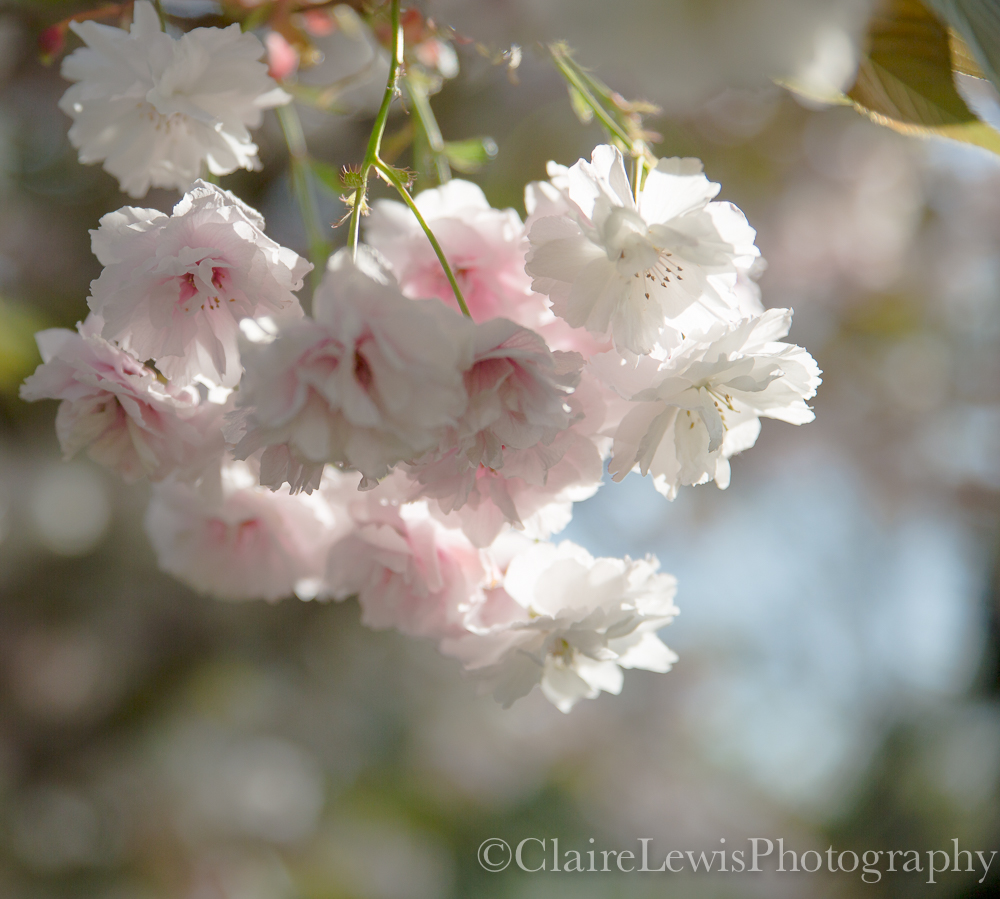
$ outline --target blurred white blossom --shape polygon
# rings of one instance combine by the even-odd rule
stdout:
[[[184,190],[202,174],[205,165],[214,176],[260,167],[256,148],[247,129],[261,125],[262,110],[289,102],[291,98],[274,83],[260,59],[265,48],[253,34],[243,34],[238,24],[217,28],[196,28],[176,39],[164,33],[153,5],[146,0],[138,0],[133,7],[134,20],[129,32],[90,21],[70,22],[70,27],[87,44],[63,60],[62,76],[77,83],[68,89],[58,104],[74,121],[68,136],[85,164],[103,161],[105,169],[119,180],[122,190],[139,199],[151,186]]]
[[[658,573],[655,559],[596,559],[580,547],[565,540],[560,544],[533,544],[515,555],[507,565],[501,588],[493,590],[486,606],[476,610],[467,635],[443,641],[442,651],[457,658],[492,691],[495,698],[507,706],[540,683],[544,695],[564,713],[582,698],[594,698],[602,691],[619,694],[623,683],[622,667],[666,672],[677,658],[655,634],[678,613],[673,601],[677,583],[672,576]]]

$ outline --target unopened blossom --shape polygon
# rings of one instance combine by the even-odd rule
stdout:
[[[103,168],[119,180],[122,190],[137,198],[145,195],[150,186],[183,190],[202,175],[205,165],[214,176],[260,167],[255,146],[247,129],[260,126],[263,110],[289,102],[291,97],[275,85],[260,57],[266,52],[260,41],[234,24],[224,28],[196,28],[175,39],[162,31],[154,6],[146,0],[137,0],[133,8],[134,21],[129,32],[90,21],[71,22],[69,27],[87,44],[63,60],[62,77],[77,83],[66,91],[58,106],[74,120],[68,135],[84,164],[103,162]]]
[[[160,383],[154,372],[137,359],[98,336],[100,322],[92,317],[76,331],[51,328],[35,335],[43,362],[21,387],[22,400],[61,399],[56,418],[56,433],[66,459],[84,449],[93,460],[119,473],[129,483],[145,477],[157,481],[176,471],[194,472],[215,453],[222,453],[221,408],[200,401],[197,391]]]
[[[263,483],[276,488],[286,480],[296,489],[312,490],[325,462],[357,470],[364,474],[363,487],[371,488],[399,461],[415,459],[438,444],[446,428],[455,426],[468,403],[462,375],[472,362],[472,325],[436,300],[412,301],[403,296],[396,285],[369,276],[343,252],[331,258],[325,278],[314,296],[314,318],[285,324],[271,343],[245,344],[246,373],[236,402],[241,408],[243,435],[235,452],[241,459],[266,446],[261,460]]]
[[[530,546],[515,555],[506,568],[500,589],[491,590],[485,604],[473,609],[466,622],[467,634],[442,642],[442,651],[461,660],[467,670],[479,678],[505,708],[539,684],[545,697],[565,713],[582,698],[595,698],[602,690],[617,695],[623,686],[622,668],[638,668],[660,672],[668,671],[677,657],[655,634],[678,613],[673,601],[677,583],[671,575],[657,573],[658,563],[651,557],[642,560],[594,558],[582,548],[566,540],[557,546],[545,543]]]
[[[145,520],[146,530],[157,556],[159,567],[199,592],[227,600],[263,599],[273,601],[296,593],[311,599],[321,581],[330,537],[337,522],[332,511],[317,498],[276,493],[258,486],[254,466],[240,462],[227,462],[217,474],[216,483],[190,485],[171,480],[156,486]]]
[[[429,514],[425,502],[399,505],[368,503],[364,515],[356,517],[354,529],[331,548],[327,561],[326,577],[327,591],[338,600],[356,594],[362,610],[362,623],[375,629],[394,628],[406,634],[437,639],[462,633],[461,620],[471,607],[482,600],[482,586],[488,573],[482,554],[459,530],[447,528]]]
[[[301,317],[302,311],[295,294],[312,266],[291,250],[281,246],[263,234],[264,220],[258,213],[228,192],[199,180],[168,216],[155,210],[126,207],[102,217],[99,229],[91,232],[93,252],[106,268],[91,285],[90,308],[104,318],[103,336],[144,360],[152,359],[167,378],[182,385],[198,380],[233,388],[242,376],[238,345],[240,320],[250,316]]]
[[[533,278],[532,288],[550,298],[554,312],[575,327],[585,327],[596,334],[611,334],[617,348],[637,354],[649,353],[660,340],[665,325],[696,302],[722,316],[736,303],[731,294],[739,270],[747,267],[758,252],[754,245],[755,233],[734,205],[713,201],[720,186],[707,180],[697,159],[663,159],[648,174],[636,201],[619,150],[605,144],[596,148],[590,163],[580,160],[558,179],[571,209],[566,213],[536,217],[530,231],[526,270]]]
[[[521,220],[513,209],[500,210],[492,208],[480,188],[471,182],[455,178],[440,187],[420,192],[414,202],[440,244],[452,268],[474,321],[480,322],[495,317],[505,317],[531,329],[549,318],[544,298],[532,292],[530,277],[523,271],[527,241]],[[412,212],[404,205],[394,201],[380,200],[375,202],[366,224],[365,240],[385,257],[397,278],[404,293],[413,298],[436,297],[458,310],[452,288],[428,239]]]
[[[617,429],[609,471],[617,481],[635,468],[643,474],[652,473],[657,490],[672,500],[679,486],[715,481],[722,489],[729,485],[731,456],[755,444],[762,416],[800,425],[815,418],[806,400],[814,396],[821,379],[815,360],[803,348],[779,341],[787,334],[791,321],[791,310],[774,309],[734,326],[719,325],[702,339],[690,339],[663,363],[645,356],[634,367],[613,353],[594,360],[595,369],[634,404]]]

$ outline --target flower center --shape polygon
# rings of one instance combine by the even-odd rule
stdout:
[[[572,667],[574,652],[573,647],[563,638],[559,638],[554,643],[550,651],[550,655],[555,663],[561,667]]]
[[[139,104],[139,109],[149,120],[155,130],[168,136],[177,131],[186,131],[190,129],[191,119],[186,115],[179,112],[167,112],[161,111],[157,104],[151,102],[147,100]]]
[[[230,290],[231,277],[227,266],[211,264],[213,260],[202,260],[196,267],[178,276],[179,290],[177,304],[187,313],[221,308],[224,299],[235,302]]]
[[[356,351],[354,359],[354,375],[356,380],[367,393],[374,379],[371,369],[367,361],[360,353]]]

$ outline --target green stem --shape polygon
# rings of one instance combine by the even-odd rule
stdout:
[[[602,103],[594,96],[589,87],[562,51],[550,44],[548,49],[557,67],[564,78],[581,96],[585,100],[605,129],[620,140],[633,152],[633,140],[605,109]]]
[[[400,16],[400,0],[391,0],[390,13],[392,32],[392,42],[389,73],[383,99],[374,124],[360,172],[362,184],[355,190],[348,237],[348,243],[352,256],[356,258],[360,229],[360,219],[366,199],[369,173],[371,169],[376,163],[390,108],[396,93],[400,67],[403,60],[403,37]]]
[[[166,16],[162,7],[161,0],[154,0],[154,5],[160,21],[161,28],[165,33],[167,24],[166,20]]]
[[[413,106],[413,111],[418,122],[426,137],[434,163],[438,180],[442,184],[446,183],[451,180],[451,171],[445,151],[443,137],[433,112],[427,92],[423,87],[412,79],[404,75],[403,81]]]
[[[310,168],[308,152],[301,122],[293,104],[289,103],[276,109],[289,152],[291,164],[292,191],[299,209],[306,232],[310,259],[314,266],[311,278],[315,287],[321,279],[330,248],[324,236],[322,222],[316,200]]]
[[[432,231],[427,224],[405,186],[394,169],[376,158],[375,166],[385,179],[395,187],[403,200],[415,216],[431,244],[439,260],[451,286],[462,313],[467,317],[472,317],[453,272],[440,245]]]

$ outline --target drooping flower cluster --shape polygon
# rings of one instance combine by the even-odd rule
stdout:
[[[263,110],[289,102],[292,98],[275,84],[260,60],[266,49],[254,35],[242,33],[238,23],[225,28],[197,28],[175,39],[162,31],[159,17],[149,0],[137,0],[133,8],[134,20],[130,32],[89,21],[71,22],[69,27],[87,44],[63,60],[62,76],[77,83],[68,89],[58,105],[75,121],[68,134],[83,163],[104,162],[104,169],[119,180],[122,190],[136,198],[144,197],[151,186],[184,190],[203,174],[204,165],[213,176],[260,167],[256,147],[247,129],[260,126]]]
[[[146,524],[162,567],[199,591],[227,599],[358,598],[363,624],[433,639],[504,705],[539,685],[545,696],[564,712],[580,699],[622,690],[624,667],[666,672],[676,659],[656,633],[674,617],[675,581],[651,559],[595,559],[579,546],[548,540],[571,520],[572,505],[598,490],[606,461],[615,479],[633,470],[652,474],[657,489],[672,499],[681,485],[729,482],[729,457],[755,443],[762,417],[805,423],[820,374],[808,352],[781,341],[791,324],[788,310],[761,311],[743,286],[755,256],[754,234],[737,208],[712,200],[717,191],[694,160],[664,160],[633,191],[617,149],[598,147],[592,161],[550,168],[551,181],[527,187],[527,224],[512,210],[493,210],[477,186],[458,180],[418,195],[416,202],[454,268],[472,317],[462,315],[427,237],[402,204],[377,202],[355,260],[346,249],[331,257],[306,317],[294,295],[310,265],[264,236],[261,216],[225,191],[198,181],[170,215],[127,207],[103,218],[92,245],[105,270],[92,284],[91,317],[77,330],[40,333],[44,363],[22,388],[25,399],[58,398],[57,432],[67,454],[82,449],[131,480],[145,476],[156,482]]]

